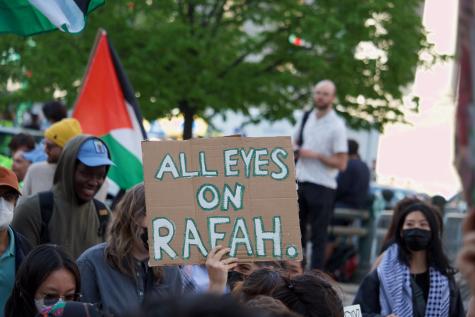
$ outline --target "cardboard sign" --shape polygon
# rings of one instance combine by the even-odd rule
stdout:
[[[142,141],[147,216],[150,252],[150,265],[191,264],[200,264],[205,262],[209,251],[217,245],[228,246],[231,250],[230,255],[237,257],[243,261],[298,260],[302,258],[293,151],[289,137],[246,138],[242,137],[226,137],[222,138],[198,139],[183,141]]]
[[[348,306],[344,307],[344,317],[362,317],[362,314],[361,309],[359,304],[357,305]]]

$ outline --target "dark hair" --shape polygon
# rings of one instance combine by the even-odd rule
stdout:
[[[271,295],[274,290],[278,287],[285,284],[282,276],[279,271],[277,271],[271,268],[263,268],[252,272],[243,282],[238,282],[232,292],[235,297],[244,302],[248,301],[257,296],[262,295]]]
[[[354,140],[353,139],[349,139],[348,142],[348,154],[351,155],[357,155],[358,153],[359,148],[359,144]]]
[[[128,316],[141,317],[167,317],[171,316],[176,317],[254,317],[260,316],[255,312],[241,305],[234,299],[230,296],[221,296],[210,294],[193,294],[193,296],[175,297],[157,299],[152,297],[146,298],[139,312]]]
[[[260,295],[248,301],[245,305],[249,308],[254,310],[259,313],[263,317],[299,317],[300,315],[290,311],[287,306],[280,301],[272,297],[263,295]]]
[[[342,300],[332,285],[331,280],[328,276],[321,272],[313,271],[313,272],[304,274],[290,278],[286,278],[286,283],[275,290],[271,296],[281,301],[292,311],[306,317],[344,317]]]
[[[14,136],[13,136],[8,146],[12,154],[18,150],[22,147],[26,147],[27,151],[32,151],[35,147],[35,141],[33,137],[29,134],[25,133],[20,133]]]
[[[442,196],[440,195],[436,195],[432,197],[431,200],[432,205],[433,205],[439,209],[441,213],[444,213],[445,205],[447,204],[447,200]]]
[[[399,201],[396,205],[393,210],[393,214],[391,222],[387,232],[383,240],[382,245],[381,253],[385,251],[394,241],[396,228],[397,226],[397,222],[399,218],[402,211],[409,206],[416,203],[422,203],[422,201],[415,197],[406,197]]]
[[[46,118],[52,123],[58,122],[67,117],[67,111],[66,107],[62,102],[56,101],[52,101],[45,103],[42,108],[43,113]]]
[[[255,271],[263,268],[267,268],[280,270],[283,269],[282,262],[278,261],[260,261],[256,262],[250,262],[252,263],[247,262],[239,263],[233,270],[228,273],[228,285],[232,291],[239,284],[244,280]]]
[[[60,247],[50,244],[44,244],[36,247],[29,253],[20,266],[15,278],[15,283],[11,295],[8,300],[5,307],[5,317],[11,317],[22,316],[27,317],[34,316],[37,312],[34,303],[34,297],[36,292],[41,285],[53,272],[63,268],[69,271],[74,277],[76,285],[76,291],[80,291],[80,274],[77,266],[73,259],[63,251]]]
[[[381,194],[385,202],[390,203],[394,196],[394,191],[390,189],[383,189],[381,192]]]
[[[442,244],[440,236],[441,236],[440,224],[437,219],[436,212],[433,207],[425,203],[421,202],[420,203],[416,203],[406,207],[400,214],[397,220],[395,235],[395,241],[399,247],[399,260],[408,266],[411,258],[411,252],[405,244],[402,238],[402,232],[404,223],[406,218],[410,213],[418,211],[423,213],[429,224],[431,231],[431,241],[427,250],[427,263],[436,269],[441,273],[445,275],[453,274],[453,271],[446,256],[443,251]]]

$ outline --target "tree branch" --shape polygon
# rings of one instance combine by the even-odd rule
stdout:
[[[214,26],[211,31],[211,37],[214,37],[216,34],[218,30],[221,23],[222,19],[224,15],[224,7],[227,1],[227,0],[220,1],[215,1],[220,4],[216,5],[217,8],[217,12]]]
[[[192,0],[189,0],[188,3],[188,13],[187,11],[188,20],[190,25],[190,29],[192,36],[194,33],[194,22],[195,14],[194,16],[195,10],[195,5]]]
[[[241,55],[227,67],[222,71],[218,74],[218,78],[223,79],[232,69],[236,67],[244,61],[246,57],[250,55],[252,52],[252,50]]]
[[[207,27],[215,14],[219,6],[220,1],[215,0],[214,5],[213,4],[211,11],[210,9],[209,14],[203,14],[203,17],[201,23],[202,27]]]
[[[280,64],[286,60],[283,58],[279,58],[281,59],[278,59],[274,62],[272,63],[264,69],[263,68],[262,73],[266,73],[271,71]]]
[[[177,9],[179,13],[179,16],[182,18],[183,22],[186,22],[186,18],[184,12],[184,4],[183,0],[177,0],[177,7],[178,7]]]
[[[259,43],[254,47],[241,55],[227,67],[222,71],[218,74],[218,78],[222,79],[223,78],[233,69],[243,62],[245,58],[254,53],[258,53],[264,46],[272,40],[275,35],[280,33],[281,32],[287,28],[280,28]]]

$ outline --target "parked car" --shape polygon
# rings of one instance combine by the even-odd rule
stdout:
[[[370,185],[370,191],[373,198],[373,208],[376,212],[383,210],[392,210],[399,201],[406,197],[418,197],[422,199],[429,198],[426,194],[419,193],[415,191],[408,189],[396,187],[374,184]]]

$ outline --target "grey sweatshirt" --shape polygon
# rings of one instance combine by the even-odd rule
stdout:
[[[107,262],[105,254],[106,243],[102,243],[89,249],[81,255],[77,261],[79,267],[81,278],[81,287],[82,301],[101,305],[102,309],[114,316],[118,316],[137,309],[143,301],[145,297],[150,296],[156,298],[181,295],[183,292],[183,281],[180,270],[177,266],[163,268],[163,275],[160,282],[147,283],[147,274],[149,269],[145,262],[136,262],[136,277],[129,276],[117,270]]]

